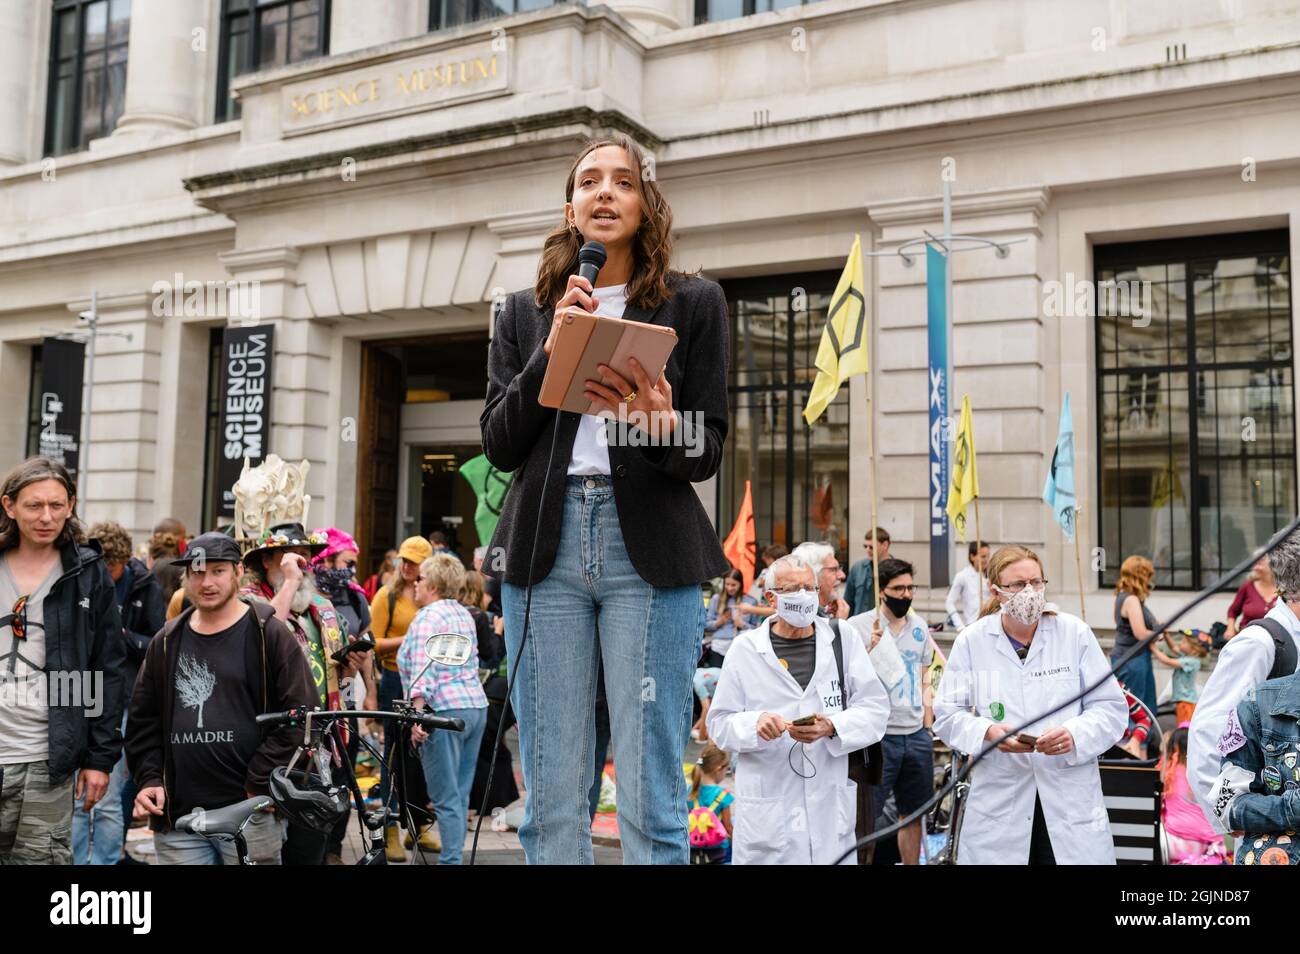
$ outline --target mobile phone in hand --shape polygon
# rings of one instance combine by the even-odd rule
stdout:
[[[806,726],[815,724],[816,720],[816,713],[801,717],[791,722],[791,725],[800,726]]]
[[[1022,731],[1016,736],[1016,740],[1028,746],[1035,747],[1039,737]]]

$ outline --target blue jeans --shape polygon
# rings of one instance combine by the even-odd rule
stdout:
[[[438,864],[443,865],[460,865],[467,831],[467,813],[482,739],[486,725],[487,708],[459,709],[436,710],[439,717],[463,719],[463,732],[441,730],[432,732],[421,748],[421,758],[427,789],[434,808],[442,847]]]
[[[154,833],[155,865],[241,865],[234,838],[220,836],[209,839],[201,834],[173,831]],[[284,840],[284,827],[272,813],[257,812],[243,832],[250,859],[255,865],[280,865],[282,847]]]
[[[392,746],[398,734],[396,721],[384,726],[383,763],[380,768],[380,798],[383,804],[395,812],[396,806],[390,802],[392,783],[388,766],[390,762]],[[383,669],[377,689],[378,703],[380,711],[392,711],[393,700],[403,698],[403,689],[399,672]],[[394,814],[389,820],[389,825],[396,826],[398,822]]]
[[[119,758],[109,777],[109,784],[101,800],[88,813],[84,810],[82,798],[76,801],[72,817],[72,841],[73,863],[77,865],[116,865],[123,852],[128,815],[124,813],[122,794],[127,779],[126,760],[124,755]],[[94,832],[92,846],[91,835],[92,814]]]
[[[625,864],[689,863],[685,782],[682,764],[692,713],[692,675],[700,653],[705,611],[699,586],[656,588],[643,581],[632,565],[624,546],[610,477],[568,477],[560,540],[550,575],[533,587],[529,636],[520,653],[526,592],[523,587],[502,584],[509,664],[520,667],[512,702],[519,724],[522,766],[528,797],[520,840],[529,864],[592,864],[588,794],[594,778],[594,710],[599,656],[603,663],[617,781],[619,826]]]

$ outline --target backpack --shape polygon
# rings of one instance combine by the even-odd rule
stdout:
[[[729,837],[719,815],[719,808],[727,793],[725,789],[720,791],[708,807],[702,806],[697,799],[691,799],[687,804],[691,806],[688,817],[689,844],[693,848],[714,848],[723,844]]]
[[[1298,662],[1295,642],[1282,624],[1272,618],[1264,617],[1254,621],[1251,625],[1260,627],[1271,635],[1275,648],[1274,663],[1266,679],[1274,679],[1291,675],[1296,672]]]
[[[848,776],[856,782],[877,785],[883,782],[883,743],[879,741],[863,749],[855,750],[849,753]],[[841,637],[840,620],[832,617],[829,621],[834,634],[832,645],[839,677],[844,706],[847,708],[848,700]]]

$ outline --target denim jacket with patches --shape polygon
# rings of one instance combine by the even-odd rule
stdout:
[[[1238,706],[1218,745],[1223,757],[1213,802],[1230,829],[1246,833],[1237,850],[1237,864],[1300,864],[1300,838],[1295,834],[1300,827],[1300,674],[1265,681],[1254,689]]]

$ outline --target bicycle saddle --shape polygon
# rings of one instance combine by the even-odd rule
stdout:
[[[208,836],[219,835],[234,836],[254,812],[272,804],[272,799],[265,795],[259,795],[219,809],[207,810],[200,808],[183,816],[175,822],[174,830]]]

